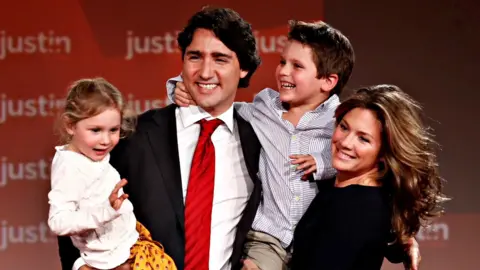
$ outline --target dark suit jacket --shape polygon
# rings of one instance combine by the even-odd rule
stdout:
[[[162,243],[167,254],[171,256],[180,270],[184,268],[185,243],[184,228],[184,208],[177,141],[175,105],[171,105],[164,108],[147,111],[139,117],[136,132],[128,138],[121,141],[111,153],[111,163],[118,171],[122,178],[126,178],[128,182],[124,189],[134,206],[134,212],[138,220],[151,232],[153,239]],[[240,269],[244,243],[247,233],[250,229],[261,198],[261,185],[257,176],[259,160],[260,144],[250,124],[243,119],[234,112],[234,117],[237,123],[244,157],[250,177],[254,183],[254,189],[244,211],[243,215],[238,225],[231,258],[233,269]],[[73,245],[69,237],[58,237],[59,252],[63,270],[71,269],[74,262],[79,256],[79,251]]]

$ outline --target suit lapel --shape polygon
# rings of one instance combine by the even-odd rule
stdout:
[[[175,111],[176,106],[170,105],[163,110],[159,110],[154,117],[157,124],[157,129],[149,131],[148,138],[161,173],[162,179],[177,217],[181,226],[182,230],[184,230],[184,208],[182,187],[179,158]]]
[[[261,184],[257,176],[258,170],[259,158],[261,146],[259,141],[251,125],[242,118],[234,110],[234,115],[238,128],[242,150],[245,162],[249,175],[253,182],[254,186],[252,193],[237,227],[236,237],[233,246],[232,257],[231,255],[232,269],[242,269],[241,257],[244,252],[244,245],[247,233],[251,228],[259,204],[262,196],[261,191]]]
[[[254,184],[257,178],[258,166],[260,150],[261,147],[257,137],[255,134],[251,125],[238,115],[234,109],[234,119],[236,120],[238,127],[242,150],[249,175],[254,182]]]

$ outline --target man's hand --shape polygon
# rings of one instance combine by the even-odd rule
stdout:
[[[254,261],[253,263],[250,259],[245,259],[243,262],[243,266],[241,270],[259,270],[259,268],[255,265]]]
[[[187,107],[190,105],[196,105],[191,96],[186,89],[184,83],[182,82],[178,82],[177,81],[176,86],[174,93],[174,102],[179,106],[183,107]]]
[[[291,155],[290,157],[292,160],[291,164],[297,165],[296,170],[303,170],[304,174],[301,179],[303,180],[307,180],[308,176],[317,170],[316,163],[316,162],[312,155]]]
[[[411,237],[407,245],[407,252],[409,256],[409,261],[408,263],[404,263],[405,269],[412,270],[419,270],[419,265],[421,261],[421,258],[419,246],[418,242],[416,241],[414,237]]]
[[[95,268],[92,268],[87,265],[84,265],[80,267],[79,270],[95,270]]]
[[[114,209],[118,211],[120,208],[124,200],[128,198],[128,195],[126,194],[122,194],[119,198],[118,196],[119,190],[127,184],[127,180],[125,179],[120,180],[115,186],[113,191],[112,192],[109,197],[109,201],[111,205]]]

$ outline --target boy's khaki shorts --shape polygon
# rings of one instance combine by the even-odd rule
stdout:
[[[284,249],[278,239],[268,234],[261,232],[251,230],[247,235],[247,240],[245,245],[245,249],[246,257],[256,264],[260,270],[288,270],[287,264],[291,256],[291,254]]]

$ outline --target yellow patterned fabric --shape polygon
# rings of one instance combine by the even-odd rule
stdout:
[[[136,228],[140,235],[137,241],[131,249],[129,261],[131,262],[131,270],[154,270],[158,269],[167,270],[177,270],[176,266],[174,262],[170,256],[165,253],[162,245],[158,242],[153,240],[149,231],[141,223],[137,222]]]

